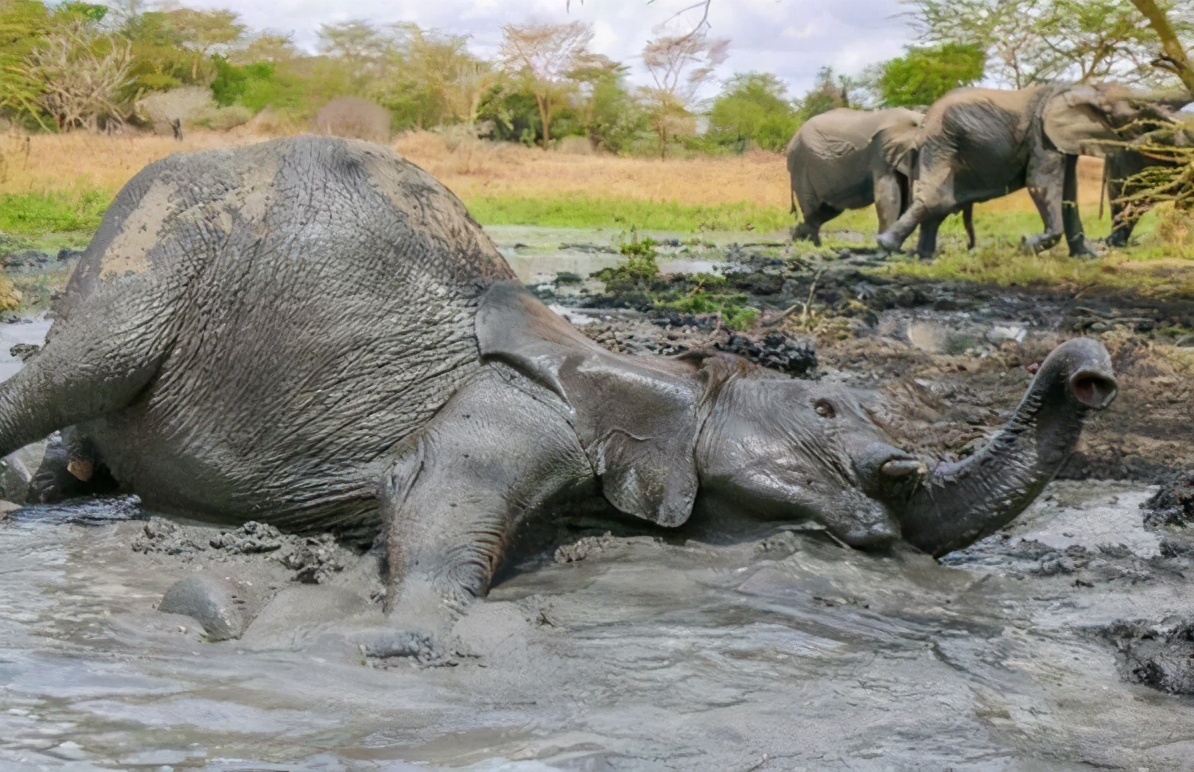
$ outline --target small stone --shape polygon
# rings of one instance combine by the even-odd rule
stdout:
[[[215,642],[237,638],[242,634],[246,624],[237,606],[237,589],[228,581],[201,575],[192,575],[178,581],[168,589],[158,607],[160,612],[180,614],[191,617],[201,624],[209,638]]]

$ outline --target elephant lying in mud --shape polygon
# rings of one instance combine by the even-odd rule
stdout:
[[[1105,349],[1095,341],[1078,338],[1059,347],[1045,361],[1008,426],[974,457],[931,470],[887,441],[853,392],[837,385],[787,379],[726,354],[669,359],[617,355],[593,343],[529,294],[460,202],[426,173],[380,146],[311,136],[171,157],[148,166],[122,189],[72,276],[44,349],[0,388],[0,451],[7,452],[71,426],[69,467],[80,478],[102,469],[154,510],[222,521],[260,520],[291,531],[332,530],[359,541],[384,532],[391,590],[387,603],[397,626],[417,631],[370,644],[382,656],[416,652],[471,599],[484,595],[524,521],[580,499],[602,499],[624,514],[674,528],[697,516],[812,519],[849,546],[881,549],[901,537],[935,556],[968,544],[1015,518],[1053,476],[1077,440],[1086,415],[1112,402],[1117,390]]]
[[[820,226],[848,210],[875,205],[880,231],[886,231],[907,208],[911,193],[910,176],[915,166],[919,128],[924,115],[904,108],[868,111],[837,108],[810,118],[796,132],[785,151],[790,180],[793,213],[800,212],[803,220],[793,231],[793,240],[807,239],[820,247]],[[970,249],[975,243],[971,205],[961,207]]]
[[[1050,249],[1065,237],[1071,256],[1094,254],[1085,241],[1077,206],[1077,159],[1079,154],[1102,155],[1116,142],[1143,132],[1150,122],[1169,123],[1172,113],[1166,106],[1114,85],[1070,85],[1048,84],[1012,91],[978,88],[952,90],[928,109],[921,130],[911,203],[897,221],[877,236],[880,247],[889,252],[897,251],[915,228],[921,228],[917,252],[921,259],[931,259],[936,251],[936,232],[944,218],[960,207],[1001,197],[1026,186],[1044,222],[1044,233],[1023,238],[1023,247],[1032,253]]]

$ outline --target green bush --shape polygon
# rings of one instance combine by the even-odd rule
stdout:
[[[39,235],[56,232],[93,231],[98,228],[104,212],[110,203],[110,197],[96,189],[76,194],[59,193],[39,194],[0,194],[0,232],[24,235]]]
[[[245,124],[254,117],[254,111],[242,105],[231,105],[206,112],[195,120],[196,124],[202,127],[218,131],[227,131]]]

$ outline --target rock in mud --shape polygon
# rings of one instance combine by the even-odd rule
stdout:
[[[335,573],[341,571],[346,567],[343,561],[344,551],[337,543],[331,534],[323,534],[315,537],[309,537],[285,550],[277,557],[284,567],[296,571],[295,580],[306,584],[323,584]]]
[[[43,441],[28,445],[17,450],[0,460],[0,498],[20,503],[24,503],[30,501],[32,481],[44,458],[48,442]]]
[[[739,334],[731,335],[727,342],[716,344],[717,349],[741,356],[762,366],[799,377],[807,374],[817,366],[817,356],[812,343],[808,341],[798,341],[781,332],[770,332],[760,339],[755,339]]]
[[[235,529],[228,531],[221,531],[218,535],[211,538],[210,543],[211,548],[225,551],[231,554],[257,554],[271,552],[282,549],[285,537],[276,527],[255,521],[249,521]]]
[[[131,548],[134,552],[147,553],[159,553],[177,556],[191,556],[205,550],[206,546],[196,539],[185,529],[173,522],[158,516],[152,516],[146,523],[140,535],[133,540]]]
[[[21,360],[22,362],[26,362],[39,352],[41,348],[38,344],[18,343],[10,347],[9,351],[10,355]]]
[[[558,547],[554,554],[554,559],[557,564],[564,564],[582,561],[591,556],[598,554],[611,546],[615,541],[611,531],[606,531],[602,536],[586,536],[573,543]]]
[[[1144,504],[1145,513],[1144,518],[1145,528],[1156,529],[1166,526],[1186,527],[1194,523],[1194,474],[1187,474],[1162,485],[1159,491]]]
[[[1118,665],[1123,678],[1171,694],[1194,694],[1194,620],[1167,620],[1161,624],[1127,621],[1114,622],[1104,633],[1116,648]]]
[[[193,575],[181,579],[168,589],[158,607],[159,612],[178,614],[191,617],[201,624],[209,638],[215,642],[239,638],[247,625],[242,609],[245,604],[241,589],[228,580],[202,575]]]

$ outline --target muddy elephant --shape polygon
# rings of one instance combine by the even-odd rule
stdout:
[[[1147,196],[1149,184],[1148,171],[1158,169],[1174,169],[1184,165],[1185,161],[1178,153],[1185,148],[1194,148],[1194,128],[1187,127],[1175,130],[1160,130],[1141,137],[1130,145],[1108,153],[1105,159],[1104,180],[1112,218],[1112,230],[1106,240],[1107,245],[1113,247],[1126,247],[1133,231],[1140,218],[1156,203]]]
[[[881,549],[900,537],[936,556],[965,545],[1007,523],[1035,497],[1069,454],[1089,413],[1109,405],[1117,389],[1105,349],[1092,339],[1070,340],[1047,357],[1006,429],[972,458],[931,468],[891,444],[866,411],[859,394],[837,384],[788,379],[728,355],[692,355],[678,359],[617,355],[592,342],[527,292],[458,199],[420,169],[378,145],[303,136],[235,149],[176,155],[148,166],[121,190],[72,276],[44,349],[0,388],[0,451],[7,453],[63,427],[73,427],[67,466],[85,478],[102,469],[151,509],[224,522],[258,520],[292,531],[332,530],[358,540],[384,535],[394,636],[371,639],[370,652],[384,656],[420,652],[469,600],[483,595],[525,522],[581,501],[603,502],[622,514],[674,529],[693,517],[815,520],[848,546]]]
[[[1045,225],[1043,234],[1023,237],[1023,248],[1034,253],[1049,249],[1065,236],[1071,256],[1094,254],[1085,240],[1077,208],[1076,162],[1079,154],[1102,155],[1112,142],[1128,138],[1152,121],[1168,121],[1172,113],[1165,107],[1115,85],[1066,85],[1051,84],[1010,91],[968,87],[948,93],[930,107],[922,125],[911,204],[895,223],[878,235],[878,243],[885,251],[896,251],[916,227],[922,228],[917,253],[923,259],[930,259],[936,251],[936,233],[942,220],[959,206],[990,200],[1027,187]]]
[[[820,227],[846,210],[875,205],[881,231],[886,230],[906,209],[910,199],[910,175],[915,164],[917,135],[923,114],[902,108],[868,111],[837,108],[813,117],[800,127],[785,150],[790,180],[791,212],[800,213],[803,219],[793,230],[793,240],[807,239],[820,246]],[[966,206],[962,213],[971,248],[974,244],[971,207]]]

